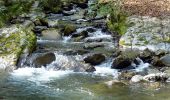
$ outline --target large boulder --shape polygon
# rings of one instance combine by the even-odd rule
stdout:
[[[42,31],[42,38],[46,40],[61,40],[62,37],[59,30],[57,29],[50,29]]]
[[[2,31],[0,35],[0,63],[1,61],[0,68],[2,69],[9,70],[17,68],[16,66],[19,59],[22,54],[27,54],[27,55],[34,51],[36,47],[36,36],[33,32],[28,29],[30,28],[26,29],[14,27],[9,27],[11,28],[5,28],[0,30]]]
[[[45,53],[41,54],[33,55],[32,59],[30,60],[32,60],[32,64],[31,65],[37,68],[44,66],[45,68],[46,65],[51,63],[56,60],[55,54],[53,53]]]
[[[123,69],[128,67],[132,65],[130,64],[135,61],[135,59],[139,56],[139,52],[138,51],[126,50],[124,51],[122,51],[119,56],[115,58],[112,64],[112,68],[117,69]]]
[[[153,56],[155,55],[153,51],[152,51],[147,48],[140,54],[140,58],[145,62],[149,62],[150,63],[152,59]]]
[[[170,54],[168,54],[164,56],[160,58],[160,59],[164,65],[165,65],[170,67]]]
[[[90,63],[92,65],[96,65],[101,64],[104,60],[105,62],[105,56],[102,54],[94,54],[94,55],[86,57],[84,60],[86,63]]]

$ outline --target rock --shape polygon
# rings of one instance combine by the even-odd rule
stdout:
[[[87,44],[82,48],[87,49],[92,49],[100,47],[104,47],[104,44],[94,43],[89,43]]]
[[[125,86],[128,85],[120,81],[116,80],[112,80],[104,83],[110,88],[115,85]]]
[[[82,32],[75,34],[72,35],[72,38],[78,37],[82,36],[84,38],[88,37],[88,32],[86,31],[82,31]]]
[[[67,25],[66,27],[65,25],[64,32],[64,36],[68,36],[73,34],[72,33],[76,31],[76,27],[71,25]]]
[[[94,72],[95,70],[96,69],[92,66],[88,64],[83,63],[85,62],[79,61],[74,57],[72,56],[59,55],[59,53],[56,57],[56,61],[51,64],[50,65],[49,69],[52,68],[54,70],[71,70],[75,72]]]
[[[43,54],[39,54],[35,56],[34,54],[34,57],[36,58],[32,58],[32,65],[36,67],[37,68],[44,66],[46,66],[46,65],[51,63],[56,60],[55,54],[53,53],[45,53]]]
[[[57,29],[50,29],[42,31],[42,38],[48,40],[61,40],[62,38],[62,37],[59,30]]]
[[[72,51],[68,51],[63,54],[70,55],[81,55],[89,53],[89,51],[85,50],[73,50],[75,51],[71,50]]]
[[[155,90],[160,88],[161,87],[161,83],[159,82],[150,82],[148,83],[149,82],[141,84],[145,87],[143,88],[146,88],[148,90]]]
[[[155,53],[155,55],[159,57],[159,58],[163,56],[167,53],[165,50],[157,50]]]
[[[38,35],[40,35],[42,31],[47,29],[47,27],[45,26],[35,26],[33,30],[35,34],[36,33]]]
[[[74,40],[74,41],[78,42],[79,41],[83,41],[81,40],[87,37],[88,37],[88,32],[87,31],[83,31],[77,34],[73,34],[72,37]]]
[[[92,28],[87,28],[86,31],[92,33],[96,31],[96,29]]]
[[[59,20],[48,20],[48,27],[53,28],[60,26],[59,25]]]
[[[1,64],[0,65],[0,69],[11,70],[18,68],[16,66],[19,59],[22,54],[29,54],[35,50],[36,46],[36,37],[34,33],[28,29],[25,29],[21,27],[22,28],[16,28],[16,29],[12,27],[8,28],[1,29],[3,30],[0,37],[0,60]]]
[[[47,28],[48,24],[49,24],[47,19],[43,18],[38,18],[40,19],[35,19],[34,24],[37,26],[46,26]]]
[[[158,58],[160,57],[155,56],[157,57],[153,57],[153,59],[151,63],[153,66],[158,67],[165,67],[165,64]]]
[[[170,66],[170,54],[168,54],[164,56],[160,58],[160,59],[164,65],[168,66],[169,68]]]
[[[104,60],[105,62],[105,56],[102,54],[94,54],[94,55],[86,57],[84,60],[86,63],[90,63],[92,65],[98,65],[102,63]]]
[[[133,15],[135,16],[129,16],[127,20],[128,20],[128,23],[132,23],[126,32],[121,38],[120,40],[123,44],[123,47],[128,48],[126,47],[130,47],[132,39],[133,41],[133,47],[143,49],[148,48],[155,51],[156,50],[162,50],[169,51],[167,50],[169,49],[165,48],[164,41],[167,41],[169,36],[167,35],[170,35],[165,33],[169,33],[169,28],[167,27],[170,27],[170,22],[169,18],[165,18],[161,19],[156,17],[148,16],[139,16]],[[162,33],[164,34],[159,34]],[[164,35],[163,37],[161,36]],[[168,28],[165,28],[166,27]],[[141,47],[142,45],[142,48]]]
[[[139,53],[140,52],[136,51],[126,50],[127,51],[122,51],[120,55],[114,59],[113,63],[112,64],[112,68],[117,69],[123,69],[131,66],[131,63],[138,57]]]
[[[122,71],[120,75],[117,77],[122,80],[122,79],[125,80],[130,80],[135,74],[136,76],[136,72],[132,71]]]
[[[154,52],[153,52],[147,48],[148,49],[146,49],[140,54],[140,58],[145,62],[146,62],[150,63],[152,60],[153,55],[154,57]]]
[[[151,82],[166,82],[166,81],[169,77],[167,74],[163,73],[158,73],[154,74],[150,74],[143,77],[143,80]]]
[[[11,23],[12,24],[17,24],[22,23],[26,20],[25,19],[21,17],[16,17],[18,18],[14,18],[10,21]]]
[[[74,14],[76,12],[72,11],[62,11],[63,15],[65,16],[69,16]]]
[[[131,82],[134,83],[141,82],[143,80],[143,76],[139,75],[136,75],[131,78]]]

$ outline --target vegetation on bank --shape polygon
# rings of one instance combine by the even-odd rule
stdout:
[[[117,40],[119,42],[120,37],[124,34],[126,33],[128,27],[127,18],[128,17],[127,14],[122,7],[122,0],[110,1],[95,0],[97,1],[91,5],[90,10],[89,16],[91,17],[98,16],[102,16],[107,17],[106,24],[108,29]]]
[[[18,0],[14,1],[10,0],[3,0],[5,1],[0,1],[0,14],[1,12],[0,17],[0,27],[2,27],[6,24],[9,24],[11,20],[24,13],[30,12],[29,11],[31,7],[33,2],[32,0],[28,1]]]

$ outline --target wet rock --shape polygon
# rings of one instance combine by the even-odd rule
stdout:
[[[36,19],[34,22],[35,25],[38,26],[48,26],[48,22],[47,19],[43,18],[38,18],[40,19]]]
[[[167,52],[164,50],[157,50],[155,53],[156,56],[160,57],[164,56]]]
[[[137,83],[142,81],[143,80],[143,76],[139,75],[136,75],[132,77],[131,80],[132,83]]]
[[[145,62],[146,62],[150,63],[152,60],[153,55],[154,57],[154,52],[153,52],[147,48],[148,49],[146,49],[140,54],[140,58]]]
[[[153,66],[158,67],[165,67],[166,65],[161,61],[159,57],[155,56],[157,57],[153,57],[153,59],[151,63]]]
[[[122,79],[125,80],[130,80],[135,74],[136,76],[136,72],[132,71],[122,71],[120,75],[117,77],[122,80]]]
[[[169,68],[170,66],[170,54],[168,54],[164,56],[160,58],[160,59],[164,65],[168,66]]]
[[[104,47],[104,45],[102,44],[94,43],[91,43],[87,44],[82,48],[87,49],[92,49],[100,47]]]
[[[88,37],[88,32],[86,31],[82,31],[82,32],[75,34],[72,35],[72,38],[82,37],[80,38],[83,39],[87,37]]]
[[[96,65],[101,64],[104,60],[105,62],[105,56],[102,54],[94,54],[94,55],[86,57],[84,60],[86,63],[90,63],[92,65]]]
[[[45,54],[40,54],[31,60],[34,60],[32,61],[32,65],[36,67],[37,68],[44,66],[46,66],[46,65],[51,63],[56,60],[55,54],[53,53],[43,53]]]
[[[59,30],[57,29],[50,29],[42,31],[42,38],[48,40],[60,40],[62,37]]]
[[[48,27],[53,28],[57,27],[58,25],[59,27],[59,20],[48,20]]]
[[[78,6],[76,7],[79,7],[83,9],[87,8],[88,6],[88,4],[86,3],[80,3],[76,5]]]
[[[119,56],[115,58],[112,64],[112,68],[117,69],[123,69],[128,67],[132,65],[130,64],[138,57],[139,53],[140,52],[136,51],[126,50],[127,51],[122,51],[120,55]]]
[[[64,32],[64,36],[68,36],[73,34],[72,33],[76,31],[76,27],[72,25],[67,25],[66,27],[65,25]]]
[[[87,28],[86,31],[92,33],[96,31],[96,29],[92,28]]]
[[[116,80],[112,80],[104,83],[110,88],[115,85],[124,86],[128,85],[120,81]]]
[[[42,31],[47,29],[47,27],[45,26],[35,26],[33,30],[35,34],[36,33],[38,35],[40,35]]]
[[[72,11],[64,11],[62,12],[64,16],[69,16],[74,14],[74,12]]]
[[[166,81],[169,77],[167,74],[163,73],[158,73],[154,74],[150,74],[143,77],[143,80],[151,82],[166,82]]]
[[[76,50],[72,51],[68,51],[63,54],[70,55],[81,55],[89,53],[89,51],[85,50]]]
[[[14,18],[10,21],[11,23],[12,24],[17,24],[22,23],[26,20],[25,19],[21,17],[16,17],[18,18]]]

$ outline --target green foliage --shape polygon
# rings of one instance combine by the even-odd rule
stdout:
[[[58,12],[60,11],[62,7],[62,3],[61,0],[40,0],[40,6],[44,12],[45,11]]]
[[[0,13],[0,27],[1,27],[6,24],[9,23],[9,22],[11,19],[16,17],[24,13],[29,12],[29,11],[31,7],[33,2],[32,0],[28,1],[19,0],[13,1],[8,0],[4,0],[3,5],[1,3],[0,11],[1,15]]]
[[[110,17],[107,22],[108,29],[112,32],[116,32],[120,35],[126,34],[125,33],[127,30],[127,26],[128,26],[126,22],[127,20],[127,16],[126,12],[125,12],[122,10],[119,2],[117,3],[118,2],[114,3],[116,2],[112,3],[112,8],[111,9],[110,16],[108,17]]]

